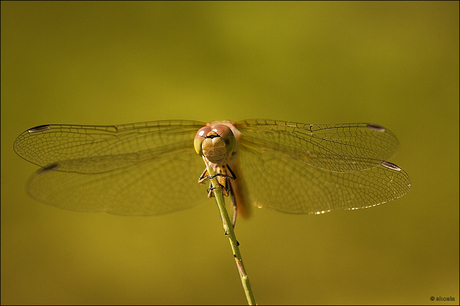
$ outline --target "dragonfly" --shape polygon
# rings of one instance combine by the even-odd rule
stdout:
[[[372,207],[400,198],[410,190],[411,184],[408,174],[401,168],[388,161],[398,152],[399,142],[393,133],[380,125],[365,123],[337,124],[309,124],[279,120],[252,119],[235,122],[229,121],[202,122],[187,120],[167,120],[117,125],[77,125],[53,124],[34,127],[20,134],[14,143],[14,150],[20,157],[40,167],[28,180],[26,190],[34,199],[59,208],[76,211],[103,212],[119,215],[159,215],[193,207],[204,202],[214,188],[221,188],[232,200],[235,215],[249,215],[250,207],[267,208],[290,214],[320,214],[335,210],[351,210]],[[219,182],[218,186],[203,184],[210,178],[202,161],[212,166]]]

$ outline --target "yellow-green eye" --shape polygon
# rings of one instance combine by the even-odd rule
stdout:
[[[205,126],[197,131],[197,132],[194,139],[194,147],[197,154],[201,156],[203,155],[202,148],[202,144],[205,138],[211,130],[211,127],[209,126]]]

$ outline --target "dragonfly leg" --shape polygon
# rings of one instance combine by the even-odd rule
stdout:
[[[236,176],[228,164],[227,166],[226,166],[229,171],[231,175],[232,176],[227,176],[230,178],[234,180],[236,179]]]
[[[208,196],[207,194],[208,198],[214,197],[213,196],[213,189],[214,191],[215,187],[214,188],[211,182],[210,185],[208,189]]]
[[[208,197],[210,198],[214,196],[212,192],[214,189],[219,188],[221,189],[224,195],[228,197],[230,193],[230,189],[229,188],[230,184],[227,182],[226,181],[225,185],[218,182],[218,187],[213,186],[213,185],[211,182],[208,190]]]
[[[231,190],[230,178],[231,179],[235,181],[236,177],[234,173],[228,165],[224,165],[220,170],[221,172],[216,173],[213,177],[207,177],[210,179],[217,177],[219,177],[223,179],[221,183],[221,180],[218,180],[219,186],[222,190],[225,196],[228,196]]]
[[[216,177],[220,177],[227,178],[228,176],[226,174],[220,173],[217,174],[212,177],[208,175],[207,169],[205,169],[201,175],[198,180],[198,183],[202,183],[207,180]],[[213,195],[212,191],[216,188],[212,183],[210,183],[210,187],[208,189],[208,198],[211,198]],[[228,197],[228,188],[227,188],[222,184],[219,182],[218,181],[219,186],[223,191],[226,197],[227,195]],[[227,186],[230,184],[226,184]]]
[[[221,188],[225,196],[228,196],[230,191],[231,185],[229,181],[229,179],[236,179],[236,177],[232,170],[227,166],[223,166],[223,172],[216,173],[214,176],[210,176],[205,168],[203,172],[199,178],[198,183],[202,183],[207,180],[209,179],[209,180],[217,177],[223,179],[221,184],[220,180],[218,180],[218,187]],[[209,188],[208,189],[208,197],[212,197],[212,192],[216,187],[211,184],[213,183],[211,183]],[[228,169],[231,175],[227,174],[227,173],[226,169]]]
[[[218,173],[213,176],[209,176],[207,170],[208,169],[205,169],[199,178],[198,183],[202,183],[207,180],[210,179],[212,179],[216,177],[221,177],[233,179],[236,179],[236,177],[232,170],[227,166],[227,167],[230,171],[231,175],[230,175],[223,173]]]
[[[202,183],[207,180],[210,180],[217,177],[217,186],[214,186],[211,181],[208,190],[208,198],[214,197],[213,190],[220,187],[222,191],[225,196],[231,196],[232,204],[233,215],[232,222],[233,229],[236,223],[237,213],[237,208],[236,199],[231,185],[230,180],[235,180],[236,176],[232,170],[228,165],[224,165],[219,167],[217,172],[214,176],[210,176],[206,168],[199,178],[197,183]]]
[[[205,169],[199,178],[198,183],[202,183],[206,180],[210,178],[209,177],[206,167]]]

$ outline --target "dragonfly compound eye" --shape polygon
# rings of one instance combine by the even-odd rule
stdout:
[[[211,130],[212,128],[209,126],[205,126],[198,130],[195,136],[194,141],[194,147],[197,154],[201,156],[203,155],[202,146],[202,144],[205,139],[205,138]]]

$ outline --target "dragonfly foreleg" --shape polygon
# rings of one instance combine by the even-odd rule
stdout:
[[[223,192],[225,196],[229,195],[231,188],[230,179],[237,179],[234,173],[228,165],[224,165],[216,168],[216,173],[213,177],[209,175],[207,169],[205,169],[199,178],[198,183],[202,183],[207,180],[210,180],[217,177],[218,186]],[[212,197],[213,195],[212,191],[216,188],[211,182],[208,191],[208,197]]]
[[[230,184],[228,181],[228,177],[222,176],[220,174],[219,177],[223,177],[224,179],[224,181],[222,183],[218,181],[218,188],[220,188],[225,196],[228,196],[230,191],[229,186],[230,188]],[[212,191],[217,188],[217,187],[213,186],[212,182],[210,182],[210,186],[208,189],[208,197],[212,197],[213,195]],[[215,175],[213,178],[218,176],[218,175]]]

